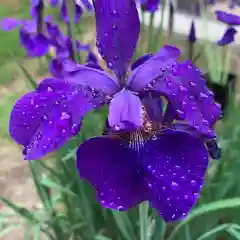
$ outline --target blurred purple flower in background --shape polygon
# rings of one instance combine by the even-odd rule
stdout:
[[[230,44],[233,42],[234,42],[236,33],[237,33],[237,30],[235,28],[231,27],[229,27],[225,32],[222,37],[217,43],[218,45],[223,46]]]
[[[214,125],[220,116],[220,108],[214,101],[213,93],[207,88],[200,72],[190,61],[178,62],[181,50],[171,46],[165,46],[154,56],[148,54],[137,60],[131,67],[133,71],[129,72],[129,65],[135,49],[139,35],[140,27],[138,14],[134,0],[117,1],[113,0],[96,0],[94,4],[96,19],[97,36],[96,43],[100,54],[114,74],[110,74],[102,69],[94,68],[67,61],[64,65],[66,71],[58,78],[49,78],[42,81],[36,90],[25,95],[18,100],[12,111],[10,119],[10,134],[15,141],[24,146],[24,153],[25,159],[37,159],[62,146],[70,138],[80,131],[81,121],[87,112],[107,104],[109,108],[108,119],[105,135],[89,139],[80,146],[77,152],[77,166],[81,177],[86,179],[95,187],[99,201],[104,207],[119,210],[125,210],[145,200],[149,200],[153,207],[157,209],[166,221],[171,221],[183,218],[195,204],[202,186],[204,177],[208,164],[208,148],[205,141],[215,141]],[[163,111],[162,97],[168,100],[166,111]]]
[[[159,6],[161,2],[161,0],[140,0],[140,3],[143,10],[146,11],[153,13],[157,11]]]
[[[235,14],[229,13],[222,11],[218,10],[217,12],[216,10],[216,17],[218,21],[219,19],[219,21],[227,24],[231,26],[236,26],[240,25],[240,16],[239,16]]]

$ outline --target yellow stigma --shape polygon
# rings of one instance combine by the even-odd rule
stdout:
[[[56,48],[52,46],[50,46],[49,49],[49,55],[53,58],[57,57],[56,56]]]

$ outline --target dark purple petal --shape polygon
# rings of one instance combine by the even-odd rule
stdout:
[[[95,91],[99,91],[105,94],[110,95],[115,94],[119,89],[119,87],[114,79],[106,72],[81,65],[78,65],[78,70],[71,74],[65,77],[66,80],[70,82],[79,84],[82,86],[86,86],[90,88],[93,92]]]
[[[34,35],[29,33],[22,30],[20,30],[20,43],[26,50],[28,56],[31,57],[39,57],[43,56],[47,54],[49,49],[49,44],[48,40],[44,35],[40,34]]]
[[[138,14],[135,2],[135,0],[116,1],[114,0],[95,0],[94,5],[96,16],[97,38],[96,42],[99,52],[103,58],[107,63],[109,68],[114,70],[117,76],[123,81],[127,69],[130,61],[133,55],[137,42],[140,29],[140,26]]]
[[[112,139],[108,137],[96,137],[98,138],[93,138],[83,143],[79,148],[77,152],[77,166],[80,176],[81,177],[89,181],[96,189],[98,199],[105,208],[109,208],[117,210],[125,210],[134,206],[146,199],[146,189],[144,186],[144,182],[138,165],[142,162],[137,162],[135,154],[126,148],[116,139]]]
[[[165,221],[169,222],[170,221],[178,220],[186,216],[191,209],[195,204],[201,190],[208,164],[208,152],[202,140],[186,133],[168,130],[159,135],[158,139],[156,140],[149,141],[144,148],[144,152],[139,152],[146,169],[148,170],[148,174],[145,178],[151,191],[150,201],[152,202],[152,206],[158,210]]]
[[[162,122],[163,112],[163,107],[162,100],[159,96],[155,97],[152,93],[147,94],[149,95],[141,99],[142,103],[146,110],[147,114],[148,117],[150,121],[158,122],[160,123]]]
[[[83,11],[82,7],[76,3],[75,8],[76,6],[75,15],[75,22],[76,24],[79,23],[80,19],[82,15]]]
[[[231,27],[232,28],[228,28],[225,32],[221,39],[217,42],[218,45],[223,46],[230,44],[233,42],[234,42],[235,38],[235,36],[237,32],[235,28]]]
[[[188,37],[188,41],[192,43],[195,43],[197,39],[196,38],[196,32],[195,25],[194,21],[192,21]]]
[[[141,126],[141,111],[142,107],[141,102],[138,96],[134,95],[131,91],[126,90],[122,90],[122,91],[114,95],[114,97],[110,103],[109,109],[108,120],[110,127],[114,127],[116,131],[117,130],[126,129],[131,130],[137,128]]]
[[[128,83],[128,84],[132,90],[136,91],[140,91],[142,90],[150,83],[155,79],[162,75],[164,71],[176,61],[180,55],[180,51],[178,48],[171,46],[164,46],[157,54],[141,65],[133,71],[129,78]]]
[[[148,60],[153,57],[153,54],[146,54],[136,60],[131,66],[131,69],[132,71],[136,68],[144,63]]]
[[[143,0],[141,4],[143,10],[146,11],[153,13],[156,11],[157,11],[161,1],[159,0]]]
[[[69,21],[68,10],[66,0],[62,0],[62,3],[60,11],[61,15],[62,18],[65,23],[67,23]]]
[[[25,159],[31,160],[39,158],[60,147],[71,137],[78,133],[83,115],[89,110],[93,108],[83,91],[77,86],[58,79],[45,79],[39,86],[37,90],[24,95],[21,99],[18,100],[13,109],[10,118],[10,132],[11,136],[15,141],[24,146],[24,151]]]
[[[206,87],[206,83],[202,78],[201,72],[192,64],[189,62],[183,62],[185,63],[178,64],[162,78],[157,81],[153,88],[157,91],[166,96],[176,110],[177,113],[180,119],[187,121],[191,126],[198,130],[201,134],[206,135],[214,138],[215,134],[213,130],[213,126],[218,119],[219,119],[221,114],[221,110],[219,105],[215,103],[213,93]]]
[[[218,20],[229,25],[234,26],[240,25],[240,16],[233,14],[222,11],[218,11],[214,12],[216,13],[217,20]]]
[[[219,160],[221,157],[221,149],[218,144],[216,140],[217,139],[213,139],[213,140],[206,141],[206,145],[208,149],[209,155],[210,155],[212,159],[217,160]]]

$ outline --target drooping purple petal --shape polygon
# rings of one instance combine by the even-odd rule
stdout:
[[[162,75],[167,68],[174,64],[180,55],[180,51],[178,48],[171,46],[167,45],[160,49],[160,50],[157,54],[141,65],[133,71],[129,78],[128,83],[129,87],[135,91],[139,91],[142,90],[150,83],[155,79]]]
[[[194,65],[187,61],[183,63],[178,64],[163,77],[157,80],[153,88],[157,91],[166,96],[176,110],[179,117],[195,128],[202,134],[213,138],[215,134],[212,128],[216,121],[220,118],[221,112],[220,106],[216,104],[214,100],[213,93],[206,87],[206,83],[203,79],[201,73]]]
[[[47,54],[49,49],[49,42],[47,38],[42,34],[31,34],[22,30],[21,29],[19,33],[20,35],[20,43],[26,50],[28,56],[31,57],[39,57],[43,56]]]
[[[141,108],[142,110],[141,102],[138,96],[134,95],[131,91],[125,90],[123,90],[118,93],[114,95],[114,97],[110,103],[109,109],[108,120],[110,127],[114,127],[117,130],[127,129],[130,130],[137,128],[141,126]]]
[[[221,39],[217,42],[218,45],[223,46],[230,44],[233,42],[234,42],[236,33],[237,33],[237,30],[235,28],[231,27],[232,28],[228,28],[225,32]]]
[[[77,166],[80,176],[81,177],[89,181],[95,188],[97,192],[97,197],[100,202],[105,208],[109,208],[117,210],[126,210],[138,204],[142,201],[147,199],[146,189],[144,185],[144,180],[141,175],[141,171],[139,163],[136,160],[135,154],[123,146],[118,139],[106,137],[98,137],[85,141],[79,148],[77,152]]]
[[[135,69],[139,66],[146,62],[148,60],[153,57],[153,54],[146,54],[136,60],[131,66],[131,70],[133,71]]]
[[[71,137],[78,133],[83,116],[86,112],[94,107],[89,101],[84,91],[78,86],[59,79],[45,79],[39,86],[37,90],[24,95],[21,99],[18,100],[13,109],[10,118],[10,125],[9,129],[11,136],[15,141],[24,146],[24,151],[25,159],[30,160],[39,158],[60,147]]]
[[[93,93],[99,91],[104,94],[111,95],[115,94],[119,89],[119,87],[115,80],[113,79],[111,75],[103,71],[91,68],[81,65],[79,65],[77,70],[65,77],[66,80],[70,82],[79,84],[82,86],[86,86],[90,88],[93,92]]]
[[[119,210],[126,210],[144,200],[149,200],[167,222],[180,219],[186,216],[195,203],[202,186],[204,177],[208,164],[208,154],[206,148],[200,138],[197,138],[187,133],[168,130],[156,137],[143,140],[141,136],[133,138],[111,136],[94,138],[87,141],[79,147],[77,154],[77,166],[81,177],[88,180],[94,186],[97,191],[97,195],[99,200],[104,207]]]
[[[166,222],[177,220],[184,218],[195,204],[201,190],[208,164],[208,152],[201,139],[186,133],[168,130],[159,135],[158,139],[156,140],[149,141],[143,149],[144,149],[140,154],[143,163],[149,174],[145,178],[151,191],[150,199],[152,206],[158,210],[163,218]]]
[[[135,0],[116,1],[114,0],[95,0],[94,5],[96,16],[97,39],[96,42],[99,52],[103,58],[107,63],[109,68],[113,70],[121,81],[124,81],[124,77],[130,61],[133,55],[137,42],[140,29],[140,26],[138,14],[135,2]]]
[[[217,20],[218,20],[231,26],[236,26],[240,25],[240,16],[222,11],[219,10],[215,12],[216,14]]]

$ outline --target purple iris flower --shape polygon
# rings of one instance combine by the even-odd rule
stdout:
[[[232,43],[233,41],[234,43],[236,32],[237,34],[237,30],[235,28],[231,27],[227,28],[227,29],[221,38],[217,43],[219,46],[224,46]]]
[[[147,11],[153,13],[157,11],[161,1],[159,0],[140,0],[141,6],[144,11]]]
[[[234,9],[232,8],[236,8],[235,7],[240,5],[240,1],[238,0],[229,0],[229,8]]]
[[[42,81],[36,90],[25,95],[18,100],[12,111],[10,119],[10,134],[15,141],[24,146],[24,153],[25,159],[36,159],[64,145],[67,140],[79,132],[82,119],[87,112],[107,104],[109,105],[108,124],[106,128],[105,135],[89,139],[80,146],[77,152],[77,167],[81,177],[88,180],[95,187],[99,201],[104,207],[119,210],[126,210],[145,200],[149,200],[167,222],[183,218],[195,204],[202,186],[204,177],[208,164],[208,148],[205,144],[205,139],[215,142],[214,124],[220,116],[220,108],[214,101],[212,92],[208,90],[200,72],[190,61],[179,63],[177,60],[180,54],[179,49],[169,46],[164,46],[155,56],[149,55],[143,56],[131,67],[132,71],[128,72],[130,62],[136,46],[140,29],[139,17],[134,0],[117,1],[113,0],[96,0],[94,6],[96,15],[97,41],[98,50],[109,67],[116,75],[112,75],[102,70],[81,65],[68,65],[68,72],[60,78],[49,78]],[[169,101],[165,113],[162,108],[162,96]]]
[[[236,26],[240,25],[240,17],[238,15],[229,13],[222,11],[219,10],[215,12],[216,14],[217,20],[219,20],[219,21],[227,24],[231,26]]]
[[[77,0],[75,1],[76,3],[76,8],[77,6],[81,7],[81,5],[85,7],[84,8],[88,11],[92,11],[93,9],[93,7],[89,0]],[[59,4],[63,4],[65,0],[49,0],[49,3],[54,7],[58,6]]]

